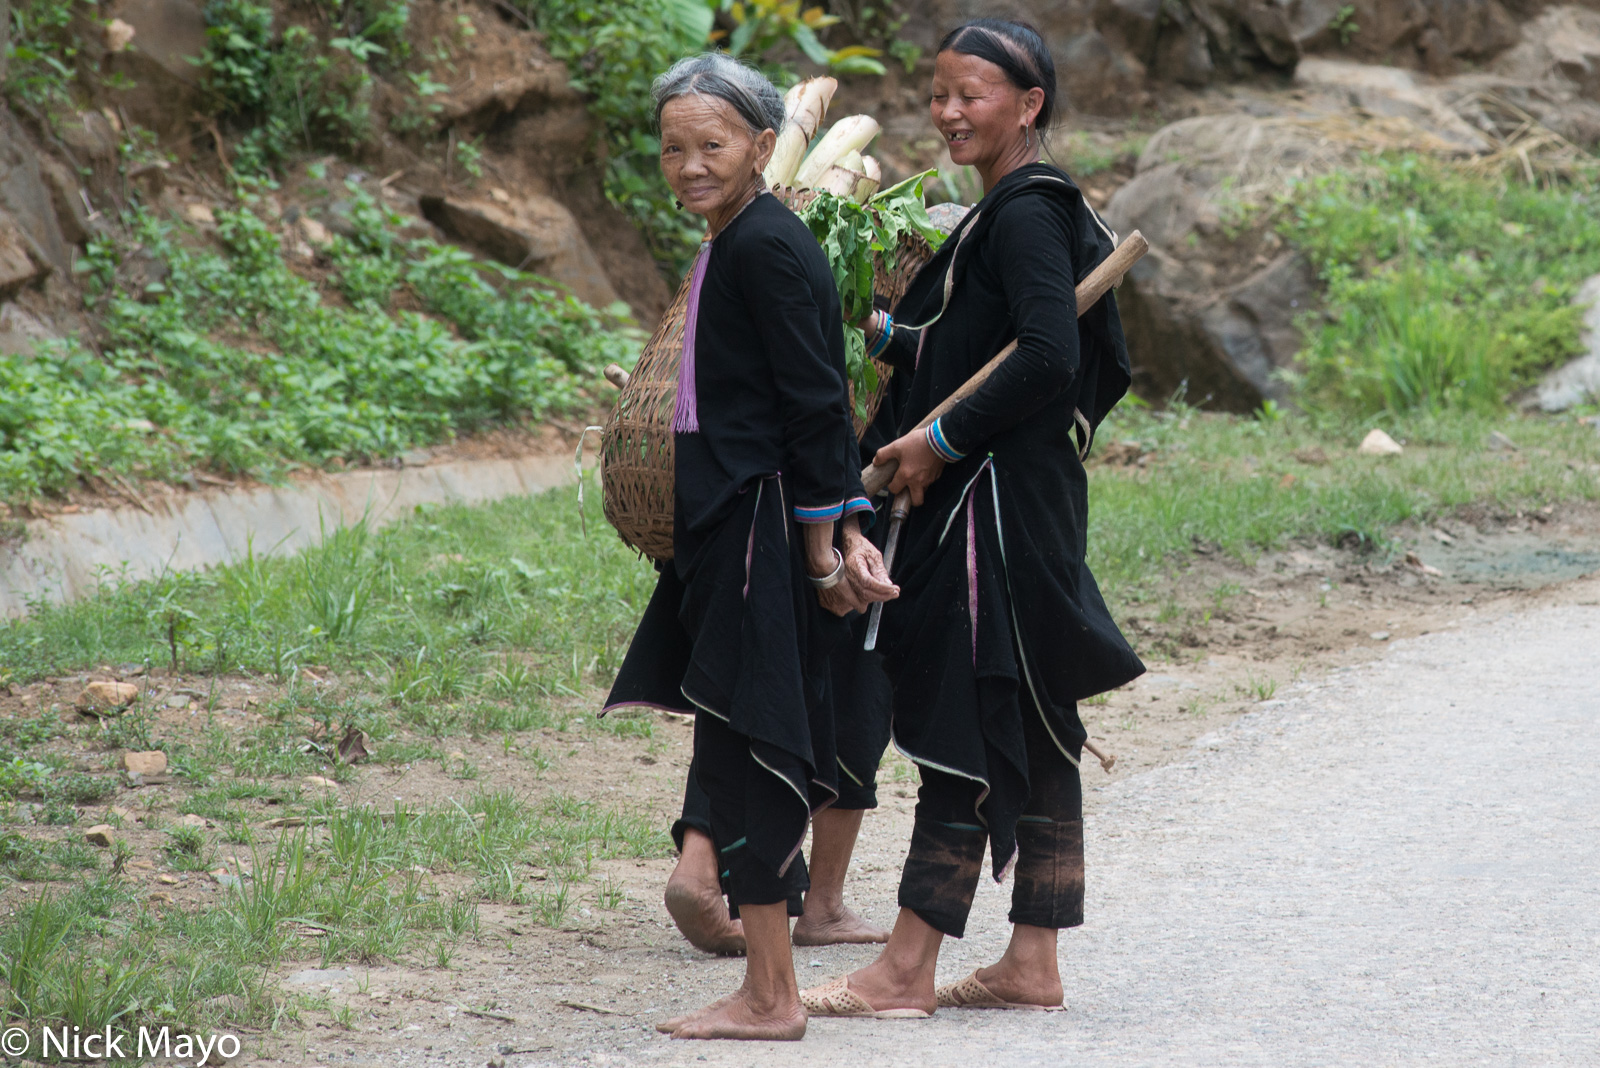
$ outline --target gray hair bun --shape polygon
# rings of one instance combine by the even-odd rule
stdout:
[[[652,92],[658,129],[662,110],[667,102],[686,95],[703,95],[723,100],[733,108],[754,136],[768,129],[778,131],[786,118],[783,98],[773,84],[757,70],[724,53],[709,52],[681,59],[653,82]]]

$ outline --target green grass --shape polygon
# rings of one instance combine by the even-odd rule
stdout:
[[[1307,342],[1296,378],[1304,387],[1296,399],[1313,408],[1361,417],[1380,411],[1499,410],[1509,394],[1530,384],[1538,372],[1579,352],[1580,312],[1569,303],[1579,283],[1600,270],[1600,216],[1594,211],[1594,189],[1568,185],[1532,186],[1500,176],[1481,176],[1416,155],[1386,155],[1354,168],[1303,182],[1282,198],[1272,220],[1284,237],[1308,254],[1324,281],[1326,313],[1306,317]]]
[[[1092,468],[1090,564],[1113,602],[1135,599],[1165,575],[1165,563],[1186,559],[1197,542],[1214,545],[1241,561],[1296,539],[1381,548],[1391,527],[1409,520],[1440,516],[1465,505],[1481,503],[1513,508],[1600,498],[1600,432],[1576,420],[1450,411],[1358,423],[1321,422],[1285,416],[1250,419],[1200,413],[1179,407],[1163,413],[1126,407],[1118,410],[1099,432],[1100,449],[1118,440],[1134,440],[1155,454],[1145,468],[1099,466]],[[1380,425],[1407,446],[1402,457],[1358,456],[1356,446],[1372,425]],[[1505,433],[1522,448],[1516,452],[1491,451],[1487,440],[1494,429]],[[1318,449],[1327,463],[1303,462]]]
[[[267,990],[266,974],[282,960],[316,958],[324,965],[411,960],[424,965],[447,963],[455,943],[479,933],[478,905],[485,901],[525,907],[536,923],[560,926],[596,860],[661,856],[669,846],[656,820],[557,795],[534,801],[505,791],[484,791],[458,803],[416,811],[353,806],[312,817],[307,826],[236,850],[251,859],[251,876],[225,888],[213,908],[159,910],[139,900],[137,890],[97,871],[97,858],[79,845],[43,844],[10,833],[0,837],[0,872],[12,879],[59,881],[90,872],[64,889],[50,884],[0,927],[0,1015],[41,1025],[130,1030],[145,1023],[199,1026],[216,1021],[223,1010],[234,1023],[269,1024],[285,1007]],[[177,871],[202,871],[217,861],[214,838],[200,828],[173,828],[167,853]],[[435,877],[460,873],[471,878],[461,891],[440,890]],[[617,890],[605,882],[594,893],[600,907],[615,907]]]

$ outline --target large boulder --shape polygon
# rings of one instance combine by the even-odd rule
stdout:
[[[0,226],[0,243],[6,250],[0,257],[5,259],[4,280],[0,280],[0,296],[12,292],[18,287],[38,280],[53,270],[70,274],[71,258],[56,215],[56,206],[39,164],[40,153],[35,142],[7,108],[0,104],[0,214],[6,218]]]
[[[1181,392],[1190,403],[1233,411],[1252,411],[1267,399],[1286,400],[1288,388],[1276,372],[1291,367],[1301,346],[1299,320],[1317,306],[1316,276],[1305,260],[1269,231],[1234,234],[1227,215],[1232,203],[1282,190],[1287,175],[1311,173],[1333,166],[1351,154],[1307,127],[1290,120],[1228,115],[1190,118],[1157,131],[1141,157],[1135,177],[1115,194],[1106,212],[1108,222],[1123,234],[1139,228],[1153,247],[1127,277],[1117,294],[1134,366],[1135,390],[1157,403]]]
[[[529,193],[514,195],[495,187],[488,195],[457,195],[435,194],[420,198],[423,214],[453,239],[470,246],[507,265],[539,274],[559,283],[590,304],[602,309],[618,301],[618,294],[600,264],[571,211],[552,197]]]
[[[1581,287],[1573,301],[1585,310],[1584,354],[1547,374],[1534,392],[1531,402],[1545,412],[1562,412],[1583,403],[1600,401],[1600,274],[1591,278]]]

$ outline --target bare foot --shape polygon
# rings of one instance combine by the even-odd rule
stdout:
[[[665,904],[677,927],[690,943],[701,950],[725,956],[743,956],[746,951],[746,942],[741,921],[731,919],[719,888],[702,884],[675,874],[668,882],[665,894]]]
[[[1064,999],[1064,992],[1058,973],[1049,974],[1043,969],[1022,969],[1003,959],[998,963],[976,971],[977,979],[994,995],[1007,1002],[1030,1005],[1060,1006]]]
[[[669,1019],[655,1025],[655,1029],[659,1032],[670,1035],[689,1022],[707,1014],[718,1010],[740,996],[742,990],[725,997],[709,1005]]]
[[[847,907],[840,905],[835,909],[814,908],[808,899],[805,912],[796,922],[792,936],[792,944],[796,946],[820,946],[838,944],[886,943],[890,937],[888,931],[863,919]]]
[[[918,1009],[931,1014],[938,1008],[931,971],[924,976],[909,978],[899,973],[881,958],[867,967],[849,974],[848,983],[850,990],[862,998],[877,1011],[904,1008]]]
[[[769,1006],[757,1005],[746,990],[742,990],[695,1015],[671,1035],[675,1039],[721,1039],[799,1041],[805,1035],[807,1021],[806,1013],[796,998],[791,997],[786,1004]]]

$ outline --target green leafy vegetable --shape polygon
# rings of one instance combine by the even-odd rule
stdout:
[[[901,241],[908,234],[918,234],[936,251],[944,237],[928,217],[923,200],[923,182],[937,172],[931,171],[916,175],[876,195],[863,205],[823,191],[797,213],[820,243],[830,263],[841,298],[845,323],[851,324],[867,316],[873,309],[873,277],[879,262],[888,272],[896,269]],[[864,332],[849,324],[845,329],[847,365],[856,400],[857,415],[864,417],[866,401],[878,387],[878,374],[871,360],[866,358]]]

